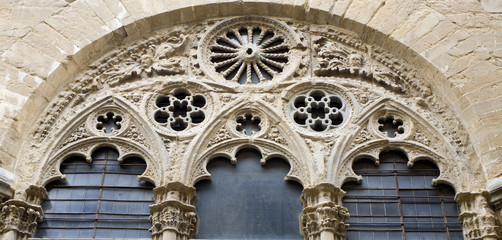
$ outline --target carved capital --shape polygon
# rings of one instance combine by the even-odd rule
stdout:
[[[43,218],[43,214],[42,209],[39,205],[31,204],[25,201],[14,199],[7,201],[1,205],[0,220],[0,230],[2,234],[4,234],[11,231],[15,232],[16,239],[26,239],[32,236],[36,230],[37,226],[41,222]]]
[[[460,207],[460,215],[459,217],[462,223],[465,240],[482,240],[491,239],[489,240],[501,239],[500,234],[499,222],[493,210],[488,203],[488,193],[486,192],[477,193],[465,192],[458,192],[455,198]]]
[[[304,206],[303,212],[300,216],[301,231],[305,239],[316,239],[323,240],[322,232],[331,232],[336,240],[340,240],[345,239],[345,234],[347,226],[345,222],[349,217],[348,211],[341,203],[345,192],[339,188],[329,183],[323,183],[311,188],[307,188],[303,190],[301,199]]]
[[[195,211],[194,203],[197,200],[195,188],[186,186],[184,184],[177,182],[173,182],[161,187],[154,188],[154,199],[156,204],[150,206],[150,219],[152,223],[152,227],[150,230],[152,233],[153,239],[171,239],[168,237],[163,238],[162,236],[168,232],[173,232],[177,235],[175,239],[187,239],[192,238],[196,235],[198,220]]]

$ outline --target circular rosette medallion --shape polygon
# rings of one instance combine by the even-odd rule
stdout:
[[[212,29],[202,38],[199,50],[199,58],[202,62],[201,67],[207,75],[217,80],[224,81],[229,81],[241,84],[257,84],[269,81],[275,81],[283,79],[289,76],[295,70],[298,65],[298,57],[295,57],[295,47],[299,41],[294,36],[293,32],[285,25],[274,20],[258,17],[243,17],[221,22]]]

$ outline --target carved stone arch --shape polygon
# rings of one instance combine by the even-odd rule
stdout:
[[[461,161],[466,160],[449,141],[444,132],[436,128],[433,123],[423,117],[424,112],[420,110],[413,110],[404,104],[389,97],[385,97],[366,107],[362,113],[355,118],[355,123],[359,126],[357,130],[352,133],[343,151],[347,152],[352,148],[367,141],[374,139],[389,139],[390,141],[399,140],[413,141],[417,144],[436,152],[441,156],[445,158],[455,158]],[[395,120],[401,120],[401,124],[404,132],[392,138],[388,138],[385,133],[379,130],[379,119],[390,117]],[[437,147],[440,145],[444,147],[441,148]],[[427,132],[427,136],[423,135]]]
[[[218,144],[199,155],[199,156],[194,162],[185,174],[186,178],[184,181],[188,183],[192,186],[197,182],[203,179],[209,179],[211,175],[207,170],[206,167],[209,162],[216,157],[225,157],[236,163],[235,155],[242,149],[251,148],[259,151],[262,156],[261,163],[265,164],[267,160],[276,157],[282,158],[288,162],[291,168],[284,180],[294,180],[305,186],[309,183],[309,170],[304,162],[295,155],[288,149],[283,146],[269,140],[257,139],[251,142],[247,139],[233,139]]]
[[[397,150],[403,152],[406,156],[408,160],[408,166],[412,167],[414,163],[420,160],[427,160],[432,162],[440,169],[440,175],[432,181],[434,185],[440,183],[447,184],[454,188],[457,192],[464,191],[466,185],[459,181],[459,176],[463,175],[463,178],[471,180],[475,179],[475,176],[465,171],[466,170],[455,163],[455,159],[449,159],[444,157],[428,148],[422,147],[424,146],[412,142],[400,141],[378,140],[373,140],[357,147],[344,154],[343,159],[333,170],[333,181],[335,185],[340,186],[349,181],[361,181],[361,177],[354,173],[352,167],[355,161],[362,158],[366,158],[374,160],[377,165],[380,153],[390,150]]]
[[[40,169],[44,169],[41,174],[45,174],[50,173],[51,176],[41,176],[37,181],[46,184],[48,180],[60,178],[62,175],[59,171],[59,167],[62,161],[68,157],[72,152],[85,157],[87,161],[91,161],[91,155],[94,150],[99,147],[108,146],[116,149],[119,153],[119,161],[132,156],[140,157],[147,162],[147,168],[144,173],[140,178],[151,182],[155,184],[160,182],[162,177],[162,165],[156,160],[168,154],[161,154],[166,151],[162,139],[153,137],[158,135],[150,128],[148,123],[141,116],[126,100],[119,96],[111,95],[88,103],[84,103],[80,111],[73,113],[74,117],[70,117],[70,113],[65,113],[69,116],[64,125],[61,123],[57,133],[50,133],[47,140],[55,140],[49,142],[48,146],[40,146],[45,148],[46,155],[42,157]],[[104,134],[94,128],[96,123],[92,120],[101,112],[108,112],[110,111],[118,111],[122,115],[123,121],[122,128],[115,134]],[[77,132],[77,137],[72,136]]]
[[[60,167],[63,162],[70,157],[75,156],[80,156],[86,159],[88,163],[92,163],[92,155],[95,150],[104,147],[109,147],[114,149],[119,153],[119,157],[117,160],[120,162],[131,157],[138,157],[142,159],[146,162],[147,167],[143,174],[138,177],[138,181],[146,180],[156,185],[161,181],[162,173],[162,166],[156,161],[156,157],[150,153],[151,151],[143,146],[131,140],[117,137],[92,137],[69,145],[50,156],[44,165],[38,178],[37,183],[39,185],[44,186],[53,181],[59,179],[65,179],[64,175],[60,172]]]
[[[300,135],[296,134],[288,124],[283,122],[281,114],[274,110],[267,101],[259,98],[248,100],[244,97],[240,97],[226,105],[227,107],[219,110],[220,113],[218,118],[207,124],[206,131],[195,137],[190,146],[188,146],[184,158],[187,163],[183,168],[185,173],[182,177],[187,177],[194,172],[193,168],[201,169],[197,162],[192,160],[201,158],[207,151],[211,152],[216,148],[221,148],[222,145],[231,144],[235,140],[242,142],[246,142],[251,146],[257,145],[256,149],[260,151],[264,156],[268,156],[267,150],[274,146],[274,148],[281,149],[282,157],[293,156],[298,159],[296,168],[289,159],[292,170],[290,173],[292,179],[296,179],[303,184],[309,184],[311,180],[308,178],[312,169],[312,164],[306,160],[311,158],[309,149]],[[238,133],[235,129],[235,125],[230,123],[236,120],[235,118],[244,112],[253,112],[259,114],[266,123],[258,134],[249,136]],[[227,150],[217,151],[215,156],[225,156],[231,159],[237,153]],[[268,147],[259,147],[258,143],[265,143],[272,145]],[[299,172],[293,175],[293,174],[298,168]],[[304,175],[304,177],[296,176],[298,175]],[[265,161],[269,157],[264,157]],[[196,183],[192,181],[187,183]]]

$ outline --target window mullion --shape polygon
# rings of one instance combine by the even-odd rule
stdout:
[[[406,240],[406,235],[404,225],[404,218],[402,208],[402,203],[400,195],[400,191],[399,187],[397,170],[396,161],[396,156],[394,156],[392,157],[393,163],[393,172],[395,181],[396,191],[398,206],[400,217],[402,235],[402,239],[405,240]]]
[[[94,227],[93,231],[92,238],[95,238],[96,236],[99,215],[101,203],[102,196],[103,190],[104,182],[106,171],[107,164],[108,160],[108,156],[109,152],[105,152],[104,163],[104,165],[102,171],[102,175],[101,182],[99,188],[99,192],[98,201],[97,205],[95,218],[94,223]]]

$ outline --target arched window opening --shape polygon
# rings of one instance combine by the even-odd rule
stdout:
[[[195,186],[197,190],[198,200],[195,205],[200,221],[199,229],[197,238],[202,239],[302,239],[299,232],[299,216],[302,210],[302,205],[300,199],[302,187],[299,183],[283,180],[291,167],[282,159],[270,159],[263,167],[260,163],[261,154],[255,151],[247,149],[239,152],[236,157],[238,162],[233,166],[227,158],[217,158],[212,160],[207,167],[212,176],[210,180],[199,181]]]
[[[47,200],[41,204],[45,215],[44,220],[39,226],[35,236],[40,238],[150,238],[151,234],[147,231],[151,226],[149,219],[149,206],[152,202],[152,190],[154,186],[147,181],[137,182],[137,176],[142,174],[146,168],[146,164],[141,158],[127,158],[120,164],[117,160],[119,155],[115,150],[108,148],[100,148],[92,154],[92,163],[88,164],[82,157],[72,157],[64,161],[61,166],[61,172],[66,176],[66,180],[58,180],[51,183],[46,186],[49,196]]]
[[[354,172],[363,177],[361,185],[350,181],[342,186],[346,193],[343,203],[349,210],[350,218],[346,223],[350,224],[346,235],[348,240],[367,239],[405,239],[410,240],[427,239],[448,240],[463,239],[457,204],[454,200],[455,192],[451,187],[444,185],[433,186],[431,181],[439,175],[439,169],[430,161],[416,161],[412,168],[407,167],[407,158],[403,153],[395,151],[381,153],[379,166],[376,166],[374,161],[367,159],[362,159],[354,163],[353,168]]]

